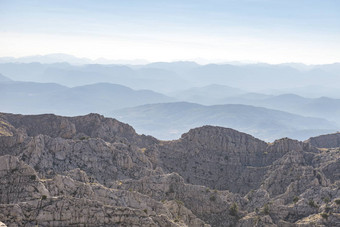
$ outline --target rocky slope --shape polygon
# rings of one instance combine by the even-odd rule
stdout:
[[[340,226],[340,150],[332,137],[326,136],[302,142],[284,138],[269,144],[246,134],[227,128],[207,126],[191,130],[176,141],[160,141],[152,137],[136,134],[133,128],[116,120],[93,114],[76,117],[63,117],[52,115],[42,115],[28,116],[0,113],[0,221],[9,226],[162,226]]]

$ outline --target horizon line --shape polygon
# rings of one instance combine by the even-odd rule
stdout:
[[[225,60],[221,59],[211,60],[202,58],[192,59],[180,59],[166,60],[154,61],[146,59],[141,59],[137,58],[133,59],[113,59],[102,57],[97,58],[93,58],[78,56],[72,54],[57,52],[52,53],[42,54],[37,54],[17,56],[0,56],[0,63],[35,63],[48,64],[63,63],[67,63],[71,65],[86,65],[90,64],[109,65],[115,64],[120,65],[146,65],[156,63],[165,63],[188,62],[195,63],[199,65],[209,65],[213,64],[220,65],[228,64],[233,65],[258,65],[262,64],[271,65],[299,64],[307,66],[327,65],[340,64],[340,61],[336,61],[325,63],[309,63],[293,61],[288,62],[272,63],[262,61],[246,60]],[[44,57],[51,57],[54,55],[56,58],[58,54],[62,58],[61,56],[75,58],[73,59],[54,59],[56,60],[50,59],[49,63],[34,60],[32,61],[23,62],[25,58]],[[72,60],[85,61],[82,63],[72,63]],[[15,62],[15,60],[21,60],[22,61]],[[105,61],[107,63],[99,63]]]

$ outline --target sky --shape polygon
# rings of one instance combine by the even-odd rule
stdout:
[[[320,64],[340,62],[340,1],[335,0],[152,0],[10,0],[0,0],[0,57],[19,57],[31,55],[42,55],[54,53],[63,53],[92,59],[103,58],[116,60],[121,59],[129,60],[142,59],[149,61],[166,61],[193,60],[199,62],[226,62],[230,61],[278,63],[293,62],[299,62],[307,64]]]

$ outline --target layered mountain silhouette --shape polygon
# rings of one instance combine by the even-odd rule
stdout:
[[[0,74],[0,82],[7,82],[11,81],[11,79],[7,77],[3,76],[5,75]]]
[[[13,80],[39,82],[58,83],[67,86],[78,86],[95,83],[105,82],[124,85],[136,89],[148,89],[163,93],[166,92],[173,92],[194,87],[200,87],[212,84],[226,85],[244,90],[254,91],[273,90],[294,93],[294,87],[298,90],[302,87],[314,86],[319,87],[330,87],[337,88],[336,85],[340,83],[339,77],[340,70],[337,64],[325,65],[316,65],[308,68],[308,70],[302,70],[290,65],[246,64],[242,65],[222,64],[216,64],[200,65],[190,62],[155,63],[143,65],[101,65],[97,64],[73,65],[66,63],[59,63],[43,64],[37,63],[0,63],[0,72]],[[322,95],[329,95],[327,92]]]
[[[115,117],[134,126],[138,132],[152,135],[161,139],[176,139],[183,133],[191,128],[209,124],[230,127],[252,134],[269,142],[280,137],[289,137],[302,140],[321,134],[339,131],[340,117],[339,119],[340,105],[339,99],[325,98],[306,98],[292,94],[278,95],[270,95],[259,93],[249,93],[248,91],[228,86],[216,84],[169,93],[172,97],[148,90],[135,90],[122,85],[106,83],[100,83],[74,87],[68,87],[54,83],[45,83],[12,81],[7,77],[3,76],[0,85],[0,95],[1,111],[29,114],[50,113],[61,114],[70,116],[79,115],[95,112]],[[190,70],[198,65],[188,62],[181,62],[176,64],[155,63],[138,70],[149,75],[151,81],[155,66],[162,66],[168,70],[175,66],[178,73]],[[86,69],[91,68],[95,71],[106,70],[105,67],[97,65],[86,65]],[[40,70],[43,65],[48,72],[49,65],[35,64],[22,64],[23,68],[34,65]],[[206,106],[189,103],[170,103],[184,100],[207,105]],[[129,71],[135,70],[125,66],[112,66],[118,68]],[[63,65],[69,68],[69,64],[56,64],[60,67]],[[80,72],[79,77],[86,76]],[[28,75],[37,72],[32,70]],[[146,106],[140,105],[153,104]]]
[[[207,106],[192,103],[182,102],[171,103],[151,104],[124,109],[111,112],[111,116],[130,124],[140,133],[149,134],[161,139],[176,139],[183,133],[191,128],[206,125],[214,125],[234,128],[238,130],[252,134],[259,138],[269,141],[282,137],[289,137],[304,140],[313,135],[335,132],[337,128],[336,124],[320,118],[304,117],[286,112],[257,107],[246,105],[234,104]]]
[[[46,83],[20,82],[7,82],[5,83],[0,83],[0,88],[1,94],[0,98],[1,108],[4,111],[26,113],[57,113],[67,115],[78,115],[96,111],[102,113],[106,112],[113,109],[122,108],[151,103],[169,102],[175,99],[152,91],[146,90],[134,90],[124,86],[120,85],[105,83],[101,83],[89,85],[70,88],[56,84]]]

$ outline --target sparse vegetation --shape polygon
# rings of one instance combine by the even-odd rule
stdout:
[[[46,200],[47,198],[47,196],[46,195],[42,195],[41,200]]]
[[[269,213],[269,205],[267,204],[265,204],[263,208],[263,213],[266,215],[270,214]]]
[[[169,187],[169,189],[167,193],[168,195],[170,193],[174,193],[174,189],[172,183]]]
[[[139,150],[143,153],[145,153],[146,149],[147,148],[142,148]]]
[[[229,214],[233,216],[238,216],[238,207],[236,203],[234,202],[230,208],[229,209]]]
[[[327,213],[331,211],[331,207],[327,206],[325,208],[325,212],[327,212]]]
[[[322,200],[326,203],[329,203],[330,202],[330,198],[328,197],[326,197]]]
[[[337,205],[340,205],[340,199],[336,199],[334,200]]]
[[[184,206],[184,203],[180,200],[175,200],[178,205]]]
[[[322,218],[326,219],[330,216],[326,213],[324,212],[320,214]]]
[[[213,202],[216,201],[216,196],[215,195],[211,195],[209,199],[209,200]]]
[[[297,196],[296,195],[293,199],[293,202],[296,203],[299,201],[299,197]]]
[[[313,199],[310,199],[308,203],[309,205],[310,206],[314,208],[318,208],[318,206],[314,201]]]

